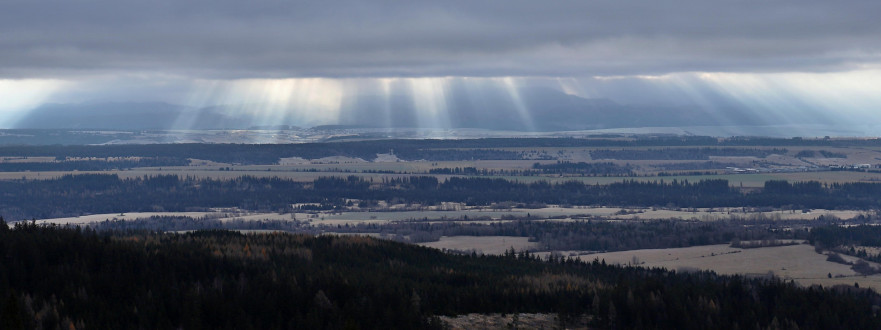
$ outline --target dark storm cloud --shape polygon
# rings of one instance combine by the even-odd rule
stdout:
[[[471,1],[166,1],[4,1],[0,2],[0,77],[56,77],[123,72],[132,73],[146,72],[210,78],[333,76],[562,76],[652,74],[685,71],[729,71],[744,72],[845,70],[878,63],[881,49],[881,24],[877,23],[881,2],[873,1]]]

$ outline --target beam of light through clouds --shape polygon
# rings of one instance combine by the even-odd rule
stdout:
[[[877,111],[881,98],[876,86],[881,86],[881,70],[861,70],[848,72],[812,73],[680,73],[657,76],[575,77],[557,78],[538,77],[526,78],[304,78],[215,80],[211,79],[177,80],[169,86],[152,86],[133,84],[127,87],[107,86],[107,90],[116,90],[110,95],[103,95],[101,85],[115,81],[100,80],[94,83],[57,80],[0,80],[0,96],[4,101],[0,107],[0,125],[13,128],[15,120],[43,102],[124,102],[139,92],[157,91],[158,101],[187,106],[193,109],[182,113],[170,129],[187,129],[197,127],[203,109],[222,108],[222,113],[247,119],[247,126],[350,124],[359,124],[346,119],[359,111],[358,96],[365,93],[378,96],[379,107],[365,116],[378,118],[370,125],[391,127],[402,111],[410,111],[416,126],[430,128],[451,128],[456,109],[451,109],[451,83],[469,91],[467,97],[479,101],[481,111],[499,111],[494,105],[502,104],[511,108],[506,112],[520,120],[522,130],[533,131],[545,108],[528,105],[521,92],[540,87],[558,90],[563,93],[585,98],[600,97],[622,104],[659,105],[701,109],[706,116],[719,123],[736,122],[738,116],[750,115],[761,118],[763,124],[864,124],[881,121],[881,112]],[[487,88],[503,91],[508,101],[503,103],[487,103],[483,94],[489,93]],[[394,109],[394,99],[403,95],[410,97],[412,109]],[[348,99],[348,109],[343,109],[343,101]],[[167,89],[176,91],[163,94]],[[867,131],[879,131],[873,127]]]
[[[378,80],[378,82],[381,89],[382,100],[383,100],[382,110],[383,125],[386,127],[391,127],[392,125],[391,99],[393,79],[386,78],[382,78]]]
[[[65,87],[66,83],[63,81],[47,79],[36,79],[6,80],[0,79],[0,127],[8,126],[24,113],[22,110],[33,108],[50,99],[53,93]]]
[[[418,126],[425,128],[450,128],[450,121],[448,114],[446,86],[447,78],[412,78],[406,80],[409,82],[414,103],[414,109],[421,110],[416,114]]]
[[[523,130],[540,128],[545,106],[534,102],[535,88],[548,88],[581,98],[607,99],[624,106],[695,108],[719,123],[754,118],[765,124],[806,123],[862,124],[881,119],[881,24],[876,24],[881,2],[853,0],[839,2],[819,1],[601,1],[541,2],[533,1],[340,1],[314,2],[163,0],[144,2],[96,0],[87,2],[51,1],[7,1],[0,4],[0,127],[13,127],[18,119],[43,103],[112,102],[164,102],[191,107],[176,119],[172,128],[192,128],[205,120],[205,108],[223,108],[223,113],[256,126],[282,124],[310,125],[348,123],[377,118],[372,124],[389,127],[413,120],[420,127],[446,128],[458,125],[459,106],[480,104],[488,110],[515,117]],[[479,94],[500,90],[505,102]]]
[[[504,85],[507,92],[513,103],[515,109],[527,131],[535,131],[534,118],[533,120],[532,115],[522,99],[517,82],[512,77],[506,77],[500,80]]]

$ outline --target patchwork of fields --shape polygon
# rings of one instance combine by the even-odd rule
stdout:
[[[0,171],[0,180],[49,180],[68,175],[97,174],[114,174],[124,179],[171,175],[201,179],[230,180],[243,177],[272,178],[308,183],[320,178],[355,176],[373,184],[404,178],[433,176],[441,183],[455,177],[475,177],[494,178],[524,183],[543,181],[555,184],[576,181],[591,185],[604,185],[626,181],[653,182],[727,180],[729,186],[749,191],[760,189],[770,180],[794,182],[814,181],[824,184],[863,182],[870,183],[881,182],[881,147],[777,146],[764,145],[710,148],[698,146],[577,147],[498,147],[491,150],[519,155],[521,159],[476,159],[463,156],[458,160],[403,160],[393,153],[377,153],[374,160],[340,155],[317,158],[283,157],[272,163],[243,164],[204,159],[188,159],[190,166],[160,166],[102,170]],[[488,225],[521,221],[570,223],[577,221],[596,220],[619,223],[633,223],[663,219],[708,222],[742,219],[759,219],[781,223],[813,221],[819,218],[847,220],[876,216],[874,210],[804,209],[757,209],[724,207],[704,208],[543,205],[537,208],[514,207],[510,205],[467,205],[463,203],[445,203],[441,205],[383,204],[379,207],[360,209],[355,199],[348,208],[318,211],[292,210],[273,212],[229,208],[207,209],[191,212],[140,212],[89,214],[73,217],[37,219],[37,223],[67,225],[95,225],[107,220],[132,221],[161,217],[176,217],[224,222],[294,222],[313,232],[348,235],[359,234],[394,239],[394,234],[377,232],[361,233],[334,229],[367,225],[384,226],[403,223]],[[711,270],[721,274],[772,275],[804,285],[851,285],[855,283],[881,291],[881,275],[862,276],[848,265],[832,262],[808,244],[742,249],[720,244],[663,249],[647,249],[599,253],[588,251],[546,251],[533,237],[489,235],[454,235],[430,238],[419,245],[441,249],[497,254],[510,250],[538,250],[541,255],[556,253],[589,261],[600,259],[613,264],[659,267],[680,271]],[[0,156],[0,164],[60,163],[59,158],[47,156]],[[442,148],[437,151],[474,152],[485,150],[473,148]],[[586,172],[585,168],[592,170],[621,170],[618,174]],[[241,229],[248,233],[261,233],[273,230]],[[839,167],[858,166],[845,171]],[[94,159],[87,157],[70,160]]]

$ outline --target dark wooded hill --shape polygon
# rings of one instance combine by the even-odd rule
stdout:
[[[780,280],[721,276],[708,273],[675,273],[662,270],[610,266],[601,261],[587,263],[559,258],[540,260],[527,254],[510,252],[503,256],[452,255],[426,248],[363,237],[312,236],[284,234],[246,235],[223,231],[164,234],[142,232],[101,234],[86,230],[18,224],[12,229],[0,229],[0,326],[4,329],[40,328],[111,329],[146,328],[227,329],[326,328],[440,328],[436,315],[531,312],[560,313],[561,323],[587,315],[596,328],[721,328],[878,329],[881,319],[876,311],[881,300],[872,290],[804,288]]]

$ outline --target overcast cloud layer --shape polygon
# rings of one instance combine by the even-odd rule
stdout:
[[[877,68],[881,58],[881,24],[877,24],[881,6],[880,1],[707,1],[703,0],[657,1],[347,1],[256,2],[252,1],[4,1],[0,2],[0,78],[58,78],[121,73],[147,73],[214,79],[308,77],[484,76],[571,76],[650,75],[689,71],[714,72],[822,72]]]

